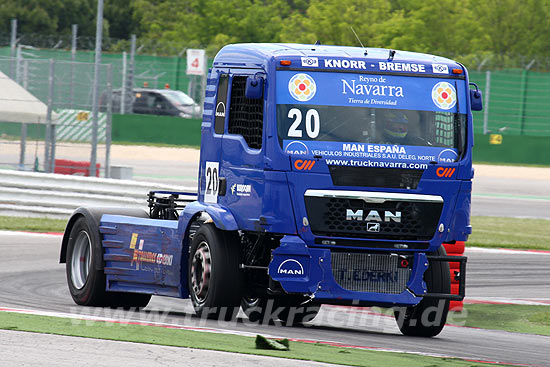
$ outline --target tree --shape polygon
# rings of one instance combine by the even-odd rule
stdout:
[[[352,26],[364,45],[370,47],[382,46],[381,37],[384,31],[382,27],[383,23],[391,17],[389,0],[355,0],[343,2],[339,0],[312,0],[306,14],[294,13],[289,19],[284,22],[281,37],[286,42],[314,43],[318,40],[324,44],[352,45],[358,46],[359,44],[351,29]]]

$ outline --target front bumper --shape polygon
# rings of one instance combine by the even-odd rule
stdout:
[[[398,293],[388,293],[356,291],[343,288],[335,278],[333,274],[332,254],[330,249],[316,248],[310,248],[300,237],[286,235],[281,241],[281,245],[272,252],[272,260],[268,268],[270,277],[275,281],[279,282],[284,290],[289,293],[307,294],[324,303],[332,303],[366,305],[376,305],[389,307],[396,306],[413,306],[419,303],[423,297],[432,297],[455,300],[460,300],[464,297],[465,267],[466,258],[451,256],[428,256],[422,252],[408,253],[407,256],[412,257],[412,266],[410,270],[410,275],[403,290]],[[438,293],[430,294],[423,279],[424,272],[428,269],[429,261],[458,261],[462,263],[459,275],[461,295],[455,295]],[[389,281],[388,278],[382,277],[377,281]],[[390,255],[387,251],[380,254]]]

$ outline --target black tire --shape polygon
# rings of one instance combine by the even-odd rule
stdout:
[[[120,292],[106,292],[106,279],[103,270],[97,270],[96,262],[98,257],[96,254],[97,251],[103,252],[101,244],[95,242],[93,232],[85,217],[80,217],[75,222],[71,229],[68,242],[66,262],[66,272],[68,285],[71,296],[76,304],[86,306],[106,307],[138,308],[142,308],[147,305],[152,295]]]
[[[260,324],[274,324],[277,320],[281,321],[284,326],[296,326],[313,320],[317,315],[320,309],[320,305],[309,303],[305,305],[301,305],[303,298],[289,297],[273,299],[267,298],[251,298],[243,297],[241,301],[241,307],[251,322],[256,322]]]
[[[394,315],[400,330],[404,335],[411,336],[432,337],[438,335],[442,330],[446,322],[449,306],[449,301],[447,300],[432,298],[424,298],[417,306],[399,308],[395,310]],[[450,293],[451,283],[449,266],[448,262],[434,261],[429,263],[429,267],[424,274],[424,279],[429,293]],[[446,251],[442,245],[433,255],[442,256],[446,256]]]
[[[76,304],[86,306],[105,306],[107,302],[106,292],[105,290],[106,284],[104,272],[96,270],[96,251],[101,251],[101,247],[94,242],[92,232],[89,225],[84,217],[79,217],[71,228],[70,235],[68,242],[66,262],[66,272],[68,285],[71,296]]]
[[[231,320],[235,317],[239,309],[244,287],[244,273],[239,269],[240,255],[240,248],[238,239],[234,234],[217,229],[213,224],[203,224],[195,234],[190,249],[188,267],[188,286],[191,300],[196,313],[200,317],[205,318]]]

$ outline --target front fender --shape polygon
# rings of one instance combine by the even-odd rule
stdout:
[[[217,204],[211,204],[207,205],[196,201],[186,205],[182,215],[183,223],[189,223],[196,214],[200,212],[206,212],[211,218],[217,228],[221,230],[231,231],[238,230],[239,228],[235,219],[230,210]]]

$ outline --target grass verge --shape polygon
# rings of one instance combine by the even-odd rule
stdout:
[[[63,232],[67,223],[67,220],[42,218],[26,218],[18,217],[0,216],[0,230],[26,231],[33,232]]]
[[[21,314],[6,312],[0,312],[0,329],[35,332],[122,341],[213,350],[296,359],[357,366],[386,366],[391,365],[416,367],[427,366],[484,366],[485,364],[451,358],[442,358],[417,355],[336,347],[318,343],[314,344],[299,342],[290,342],[290,351],[259,350],[254,348],[254,338],[243,336],[201,332],[165,328],[152,326],[133,325],[78,320],[55,317]]]
[[[496,248],[529,249],[550,250],[550,220],[542,219],[531,219],[500,217],[493,217],[475,216],[470,219],[474,230],[467,243],[468,246],[472,246]]]
[[[487,329],[505,330],[506,331],[550,336],[550,306],[514,305],[473,304],[468,304],[464,306],[466,311],[464,321],[466,326]]]

